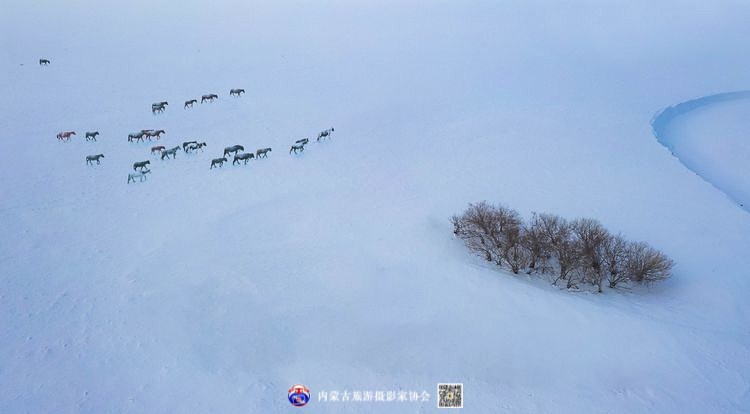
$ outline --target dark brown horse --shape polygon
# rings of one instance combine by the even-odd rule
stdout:
[[[105,157],[104,156],[103,154],[98,154],[96,155],[90,155],[86,157],[86,163],[90,165],[95,161],[98,163],[96,164],[100,164],[100,159]]]
[[[144,137],[146,133],[142,131],[136,133],[132,133],[128,135],[128,141],[130,142],[134,142],[143,141]]]
[[[218,165],[218,167],[222,167],[223,165],[223,163],[227,162],[227,158],[224,157],[220,158],[212,159],[210,169],[214,168],[214,166]]]
[[[244,151],[244,147],[241,145],[235,145],[230,147],[226,147],[224,150],[223,156],[225,157],[230,154],[234,153],[235,156],[239,151]]]
[[[235,155],[233,161],[233,165],[239,162],[240,161],[244,161],[244,165],[245,163],[246,165],[249,160],[254,158],[254,154],[252,153],[242,153],[244,154]]]
[[[146,165],[150,164],[150,161],[148,160],[144,160],[146,161],[137,162],[133,164],[133,169],[136,170],[140,168],[141,170],[146,169],[147,169]]]

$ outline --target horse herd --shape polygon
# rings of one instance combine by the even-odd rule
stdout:
[[[245,152],[245,148],[241,144],[224,148],[222,157],[212,159],[209,169],[221,167],[228,161],[228,156],[233,156],[232,165],[242,162],[245,166],[251,159],[268,158],[268,152],[272,152],[272,148],[262,148],[255,151]],[[151,155],[159,155],[161,160],[176,158],[177,152],[181,150],[187,154],[194,151],[201,150],[207,146],[206,142],[186,141],[180,145],[167,149],[164,145],[152,146]],[[157,130],[149,129],[144,129],[139,131],[128,134],[127,141],[133,143],[144,142],[153,138],[159,140],[166,131],[162,129]],[[134,173],[129,173],[127,183],[135,182],[137,178],[140,182],[145,181],[147,176],[152,171],[147,167],[151,164],[150,159],[133,163]],[[295,141],[290,147],[289,154],[303,152],[306,145],[310,142],[310,138],[304,138]],[[86,165],[100,164],[105,154],[86,155]],[[59,141],[66,142],[70,141],[71,137],[76,135],[76,131],[62,131],[56,136]],[[162,113],[168,105],[167,101],[152,103],[152,113]],[[334,128],[332,127],[319,133],[316,140],[331,138]],[[85,141],[97,141],[96,137],[100,135],[99,131],[85,132]],[[219,98],[217,94],[202,95],[200,102],[211,102]],[[245,93],[244,89],[230,89],[230,96],[238,97]],[[184,102],[184,109],[191,107],[198,102],[196,98]],[[50,64],[48,60],[41,59],[40,65]]]
[[[270,147],[258,149],[254,152],[245,152],[244,146],[238,144],[224,148],[222,157],[211,159],[210,169],[221,167],[228,161],[228,156],[233,156],[232,166],[242,162],[245,166],[249,160],[269,157],[268,153],[273,151]],[[180,145],[167,149],[164,145],[160,145],[151,147],[151,154],[160,156],[160,160],[175,159],[177,152],[181,150],[187,154],[207,147],[207,143],[193,140],[184,142]],[[127,183],[135,182],[137,178],[140,182],[145,181],[147,174],[152,173],[148,167],[151,163],[150,159],[133,163],[134,173],[129,173]],[[128,142],[143,142],[146,138],[150,140],[152,136],[158,140],[165,131],[148,129],[134,133],[128,134]],[[306,145],[310,142],[310,138],[297,139],[290,148],[289,153],[297,153],[303,151]],[[86,165],[100,164],[105,154],[86,155]],[[331,127],[319,133],[316,142],[331,137],[335,128]],[[77,135],[74,131],[66,131],[57,134],[58,140],[69,141],[71,136]],[[97,131],[85,133],[87,141],[96,141],[96,137],[101,134]]]
[[[168,105],[168,101],[160,101],[152,104],[151,109],[152,113],[155,114],[164,112],[164,111]],[[218,98],[218,94],[206,94],[201,96],[200,103],[211,102]],[[238,97],[246,91],[244,89],[238,88],[240,89],[230,89],[230,96],[234,96]],[[192,99],[184,102],[184,109],[192,108],[194,104],[199,101],[196,99]]]
[[[165,110],[168,105],[168,101],[160,101],[152,104],[151,110],[153,114],[161,113]],[[218,94],[206,94],[201,96],[200,103],[211,102],[218,98]],[[246,91],[244,89],[239,88],[237,89],[230,89],[230,96],[234,96],[238,97]],[[196,99],[191,99],[184,102],[184,109],[192,108],[194,104],[199,101]]]

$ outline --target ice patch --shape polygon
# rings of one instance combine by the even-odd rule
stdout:
[[[651,122],[653,131],[658,141],[667,148],[679,159],[682,164],[726,195],[744,210],[750,212],[750,176],[747,172],[750,151],[750,91],[737,91],[711,95],[683,102],[663,109],[654,116]]]

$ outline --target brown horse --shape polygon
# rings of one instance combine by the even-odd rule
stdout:
[[[270,148],[265,148],[261,149],[258,149],[256,152],[256,158],[262,158],[260,157],[267,158],[267,153],[272,151],[272,149]]]
[[[152,137],[155,137],[157,140],[160,139],[160,136],[165,133],[165,130],[159,130],[153,131],[155,130],[149,130],[149,131],[145,133],[145,135],[150,141]]]
[[[64,131],[66,132],[61,132],[57,134],[57,139],[63,141],[69,141],[71,136],[75,135],[77,134],[73,131]]]
[[[151,148],[151,152],[152,154],[157,153],[161,153],[164,149],[165,151],[165,146],[161,145],[159,146],[155,146]]]

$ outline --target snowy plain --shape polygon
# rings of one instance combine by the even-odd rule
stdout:
[[[750,214],[696,175],[656,141],[649,121],[658,110],[702,95],[747,89],[750,82],[750,6],[747,2],[547,1],[214,1],[4,1],[0,5],[0,119],[4,173],[0,194],[0,413],[237,413],[294,411],[285,396],[292,384],[305,384],[313,393],[308,412],[438,412],[435,391],[438,382],[462,382],[465,388],[464,411],[483,413],[742,413],[750,410]],[[572,293],[485,266],[452,237],[449,218],[473,201],[505,202],[528,217],[533,210],[596,219],[630,239],[647,241],[671,256],[677,264],[672,280],[648,289],[587,294]],[[126,134],[149,127],[168,131],[158,144],[173,146],[194,138],[209,143],[206,152],[162,162],[149,155],[150,144],[128,144]],[[430,402],[318,402],[319,391],[396,391],[400,389],[430,392]],[[209,171],[209,160],[237,142],[251,148],[274,147],[269,159]],[[334,125],[331,141],[311,144],[302,156],[289,156],[288,144]],[[145,183],[125,184],[133,162],[151,158],[153,175]],[[221,95],[219,101],[184,110],[181,102],[211,92]],[[151,115],[150,104],[165,99],[171,104],[163,115]],[[70,143],[58,143],[54,135],[63,129],[79,132]],[[85,166],[85,155],[105,153],[101,166]],[[82,140],[86,129],[102,132],[96,144]],[[240,99],[227,96],[230,87],[248,90]],[[42,56],[53,61],[47,68],[36,64]]]

